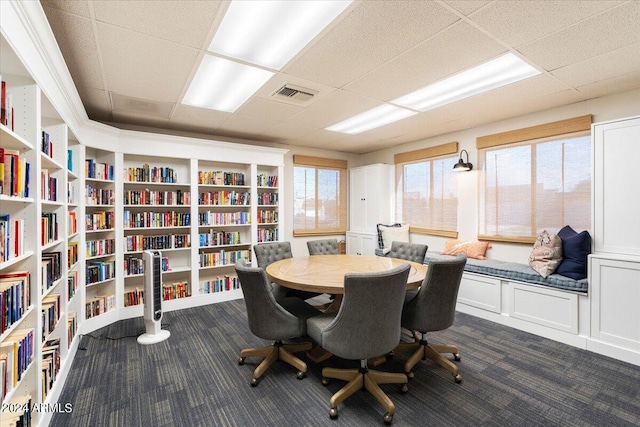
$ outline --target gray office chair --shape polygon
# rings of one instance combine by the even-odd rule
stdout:
[[[253,248],[258,266],[263,269],[266,269],[268,265],[276,261],[293,257],[290,242],[267,242],[254,245]],[[305,300],[320,295],[319,293],[315,293],[296,290],[286,288],[272,282],[272,291],[276,300],[279,301],[287,297],[297,297]]]
[[[424,260],[428,247],[427,245],[406,242],[392,241],[390,252],[388,254],[389,257],[402,259],[422,264]]]
[[[344,297],[338,313],[320,315],[307,319],[307,332],[321,347],[339,357],[352,360],[360,360],[360,369],[341,369],[326,367],[322,370],[323,384],[328,384],[328,377],[348,381],[346,385],[330,398],[330,418],[338,417],[338,405],[359,389],[368,390],[386,410],[384,417],[385,423],[391,423],[395,412],[395,405],[378,385],[390,383],[403,384],[402,391],[406,392],[408,379],[405,374],[382,372],[368,369],[367,359],[387,353],[397,345],[400,337],[400,319],[410,265],[404,264],[385,272],[345,274],[344,282]]]
[[[306,320],[311,317],[322,313],[298,298],[284,298],[277,303],[272,293],[269,281],[263,269],[247,267],[243,260],[239,260],[235,267],[242,289],[247,312],[249,328],[254,335],[262,339],[273,340],[271,345],[260,348],[242,349],[237,363],[243,365],[247,357],[264,357],[264,359],[254,371],[250,386],[257,386],[262,376],[269,366],[277,360],[282,360],[298,369],[297,378],[301,379],[306,376],[307,364],[291,353],[309,350],[312,346],[310,342],[283,344],[283,340],[301,337],[306,335]]]
[[[309,253],[309,255],[322,255],[339,254],[339,250],[338,243],[337,239],[322,239],[318,240],[307,241],[307,245]]]
[[[451,372],[457,384],[463,380],[455,364],[440,354],[443,353],[452,353],[456,362],[461,359],[456,345],[441,345],[428,343],[426,333],[448,329],[454,323],[457,296],[466,260],[466,255],[460,255],[447,260],[429,261],[426,276],[416,296],[404,304],[401,321],[402,327],[414,332],[414,343],[400,343],[394,352],[410,350],[414,352],[404,365],[405,372],[410,379],[414,377],[412,370],[419,360],[428,358],[434,361]]]

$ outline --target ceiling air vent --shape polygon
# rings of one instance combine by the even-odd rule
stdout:
[[[314,96],[318,94],[318,91],[290,84],[287,83],[270,95],[277,100],[294,104],[299,105],[306,104],[311,101]]]

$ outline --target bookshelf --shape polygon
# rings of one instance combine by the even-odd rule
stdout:
[[[278,186],[280,173],[277,167],[272,167],[259,165],[256,174],[257,210],[255,218],[257,227],[256,238],[256,242],[270,242],[280,240],[280,229],[279,224],[280,214],[280,205],[279,190]]]
[[[115,207],[116,199],[115,176],[116,178],[115,153],[86,146],[83,168],[84,180],[84,198],[85,216],[84,220],[85,240],[84,250],[85,264],[85,298],[83,311],[85,319],[97,318],[115,310],[116,306],[116,215]]]
[[[144,250],[152,249],[161,251],[163,257],[162,262],[163,295],[166,300],[173,300],[192,296],[191,263],[192,229],[191,198],[191,163],[189,159],[173,159],[160,157],[132,155],[124,154],[122,203],[123,207],[123,247],[124,259],[122,264],[124,277],[123,307],[132,307],[143,303],[144,275],[142,256]]]
[[[78,348],[80,336],[125,318],[142,316],[143,307],[140,303],[143,277],[139,261],[144,245],[161,245],[165,268],[162,281],[176,298],[162,302],[164,312],[243,297],[233,267],[236,256],[250,257],[253,244],[258,242],[259,230],[269,230],[272,236],[282,236],[282,218],[274,219],[282,210],[281,192],[285,150],[193,138],[122,130],[88,120],[69,77],[59,72],[66,67],[57,49],[44,49],[39,37],[51,37],[36,25],[26,32],[21,18],[42,13],[37,3],[0,2],[3,18],[0,39],[0,76],[7,94],[11,94],[12,121],[0,126],[0,146],[4,166],[5,154],[15,163],[10,189],[0,195],[0,223],[6,222],[7,251],[0,261],[0,291],[21,296],[0,330],[0,360],[6,359],[7,348],[30,348],[20,368],[20,377],[11,378],[10,386],[0,390],[2,403],[56,404]],[[174,170],[176,181],[136,181],[123,171],[146,166]],[[170,222],[147,226],[131,226],[130,217],[149,217],[168,216]],[[198,171],[231,174],[236,181],[198,181]],[[52,413],[11,413],[10,417],[31,416],[31,425],[47,425]],[[278,176],[277,185],[260,183],[257,175]],[[212,265],[200,265],[201,256],[219,259]],[[259,209],[266,221],[257,224]],[[200,234],[205,236],[206,244],[200,245]],[[125,273],[125,260],[133,266]],[[259,206],[260,197],[270,201]],[[244,182],[238,182],[239,173],[244,176]]]
[[[196,179],[198,195],[198,223],[198,285],[197,294],[215,296],[231,291],[237,295],[239,289],[237,277],[233,266],[238,258],[250,260],[252,247],[252,202],[256,196],[252,197],[251,174],[251,165],[245,164],[199,161]]]

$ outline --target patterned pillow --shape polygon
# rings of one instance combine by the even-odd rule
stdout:
[[[475,241],[476,242],[468,241],[464,241],[456,239],[452,239],[445,242],[445,247],[441,254],[452,255],[464,254],[469,258],[481,259],[482,260],[486,259],[486,252],[488,248],[491,248],[491,242]]]
[[[546,278],[554,272],[562,260],[562,240],[555,234],[550,234],[545,230],[538,234],[538,235],[532,251],[529,257],[529,265],[544,278]]]
[[[378,228],[380,232],[383,245],[381,248],[383,249],[387,249],[391,247],[392,241],[409,242],[409,225],[403,225],[401,224],[397,226],[391,226],[379,225]]]
[[[376,225],[378,237],[378,246],[381,250],[385,248],[384,243],[382,232],[382,228],[395,227],[401,227],[402,225],[403,224],[397,223],[389,225],[379,223]]]

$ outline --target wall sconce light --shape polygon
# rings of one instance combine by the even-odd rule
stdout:
[[[473,169],[473,165],[469,161],[469,157],[468,153],[464,148],[460,153],[460,157],[458,163],[455,164],[453,168],[456,171],[469,171]],[[466,153],[466,162],[463,161],[462,156],[463,153]]]

